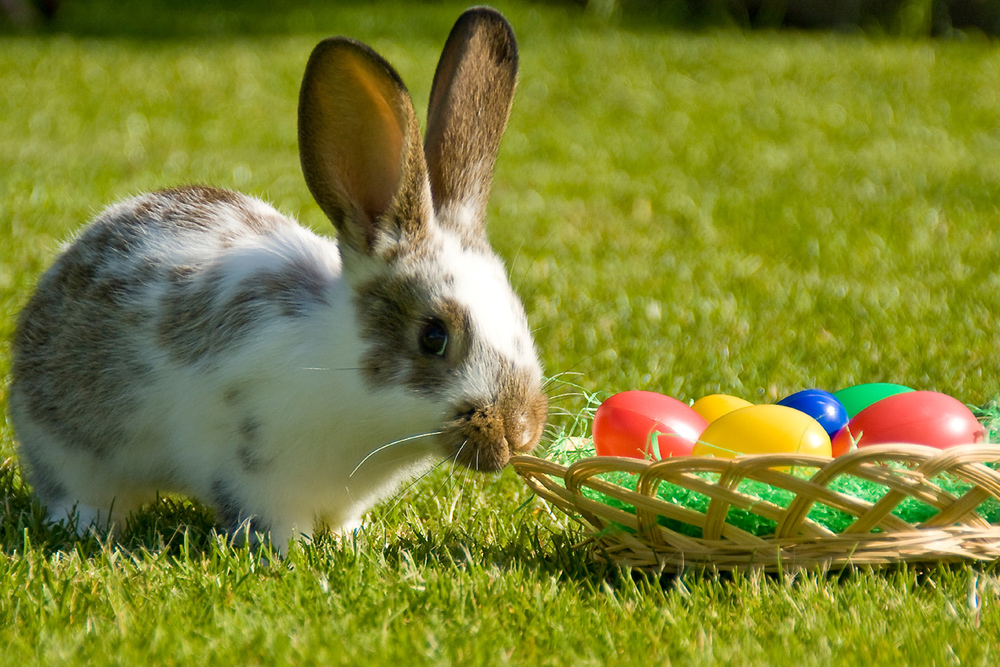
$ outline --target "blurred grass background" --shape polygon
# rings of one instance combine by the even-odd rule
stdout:
[[[718,14],[658,13],[636,3],[498,2],[518,33],[522,80],[498,161],[489,232],[524,299],[546,369],[593,392],[651,388],[687,400],[718,391],[766,402],[807,386],[833,390],[860,382],[892,381],[982,404],[1000,393],[1000,86],[1000,51],[985,29],[950,29],[950,38],[925,39],[935,24],[886,22],[830,31],[777,30],[782,21],[717,5]],[[574,545],[574,526],[537,505],[510,471],[487,479],[441,469],[377,510],[356,542],[307,547],[283,564],[258,569],[247,555],[212,543],[210,518],[194,506],[165,504],[141,518],[117,550],[74,540],[43,522],[8,460],[3,481],[0,620],[7,664],[135,661],[186,662],[206,653],[222,663],[266,662],[264,655],[305,663],[395,662],[632,664],[634,652],[683,664],[819,664],[881,661],[996,664],[997,649],[978,640],[1000,630],[996,578],[990,569],[863,575],[840,584],[820,575],[796,586],[761,578],[724,581],[688,575],[666,583],[590,563]],[[302,181],[296,153],[295,104],[301,70],[314,43],[327,34],[347,34],[370,44],[398,68],[423,116],[436,57],[463,4],[452,2],[64,2],[51,25],[0,31],[0,335],[8,341],[17,312],[64,241],[106,204],[141,191],[191,182],[231,187],[264,197],[317,231],[330,231]],[[579,407],[574,396],[555,399],[554,423]],[[3,428],[0,457],[13,455],[12,433]]]

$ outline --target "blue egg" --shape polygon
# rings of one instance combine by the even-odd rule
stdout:
[[[817,389],[806,389],[795,393],[781,400],[778,404],[798,410],[809,415],[818,421],[831,438],[847,424],[849,419],[847,411],[840,401],[831,393]]]

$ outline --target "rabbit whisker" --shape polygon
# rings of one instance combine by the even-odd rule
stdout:
[[[323,367],[303,367],[299,370],[310,371],[359,371],[362,369],[358,367],[325,368]]]
[[[566,375],[583,376],[583,372],[577,371],[566,370],[560,372],[553,375],[548,378],[550,380],[556,380],[561,378]]]
[[[559,382],[563,384],[568,384],[575,387],[572,383],[562,379],[565,376],[570,375],[580,377],[584,376],[583,372],[567,370],[548,377],[545,379],[544,386],[548,386],[556,382]]]
[[[434,491],[432,495],[436,496],[445,486],[452,485],[459,475],[466,479],[471,471],[467,467],[457,465],[458,458],[464,448],[468,444],[468,440],[465,440],[453,456],[450,456],[441,463],[450,459],[452,464],[452,468],[450,473],[438,488]]]
[[[586,395],[581,392],[567,392],[565,393],[549,397],[550,401],[554,401],[572,397],[583,397]]]
[[[398,495],[394,503],[389,507],[389,511],[394,510],[404,498],[419,482],[438,469],[448,461],[448,457],[434,464],[431,468],[414,478]]]
[[[454,456],[448,456],[433,465],[430,469],[414,478],[397,496],[396,500],[389,508],[390,512],[395,509],[408,493],[421,481],[449,461],[454,465],[462,450],[469,441],[465,440],[456,452]],[[441,487],[433,494],[439,492]]]
[[[553,277],[560,274],[564,270],[561,266],[555,273],[546,276],[544,280],[537,284],[530,294],[524,300],[526,303],[530,301],[538,291],[539,287],[550,283]],[[538,252],[546,250],[561,230],[554,229],[549,235],[538,249]],[[531,264],[529,265],[522,274],[517,286],[518,293],[520,293],[524,283],[529,274]],[[538,264],[540,260],[536,259],[531,262],[533,264]],[[518,257],[520,255],[521,247],[519,247],[517,253]],[[510,264],[514,267],[514,261]]]
[[[459,483],[458,490],[449,512],[449,518],[453,521],[455,509],[463,498],[466,489],[472,475],[472,469],[466,468],[463,470],[459,470],[457,474]]]
[[[373,456],[380,452],[403,443],[428,437],[441,435],[442,431],[429,432],[406,437],[387,443],[379,447],[368,453],[357,465],[352,471],[349,476],[351,477]]]

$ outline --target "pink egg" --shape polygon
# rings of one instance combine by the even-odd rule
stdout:
[[[602,456],[623,456],[644,459],[689,455],[696,441],[708,425],[706,420],[685,403],[666,395],[645,391],[627,391],[615,395],[603,402],[597,411],[593,426],[594,441],[596,453]]]
[[[943,449],[958,445],[979,443],[985,439],[985,429],[965,405],[951,396],[932,391],[915,391],[896,394],[880,400],[865,408],[851,419],[846,428],[840,431],[833,440],[833,456],[845,453],[851,448],[852,438],[858,447],[887,443],[902,443],[926,445]]]

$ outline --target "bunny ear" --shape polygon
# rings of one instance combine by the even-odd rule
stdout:
[[[493,9],[480,7],[468,10],[458,19],[447,40],[435,74],[429,104],[425,151],[434,207],[439,213],[452,207],[472,211],[472,216],[440,215],[442,224],[472,224],[481,231],[490,190],[493,169],[500,141],[510,115],[518,68],[518,51],[512,28],[503,16]]]
[[[366,255],[380,255],[380,242],[419,234],[430,213],[425,164],[421,147],[419,128],[408,92],[395,70],[368,46],[350,39],[337,37],[324,40],[312,52],[303,78],[299,102],[299,134],[300,158],[306,182],[316,201],[337,228],[338,237],[345,246]]]

